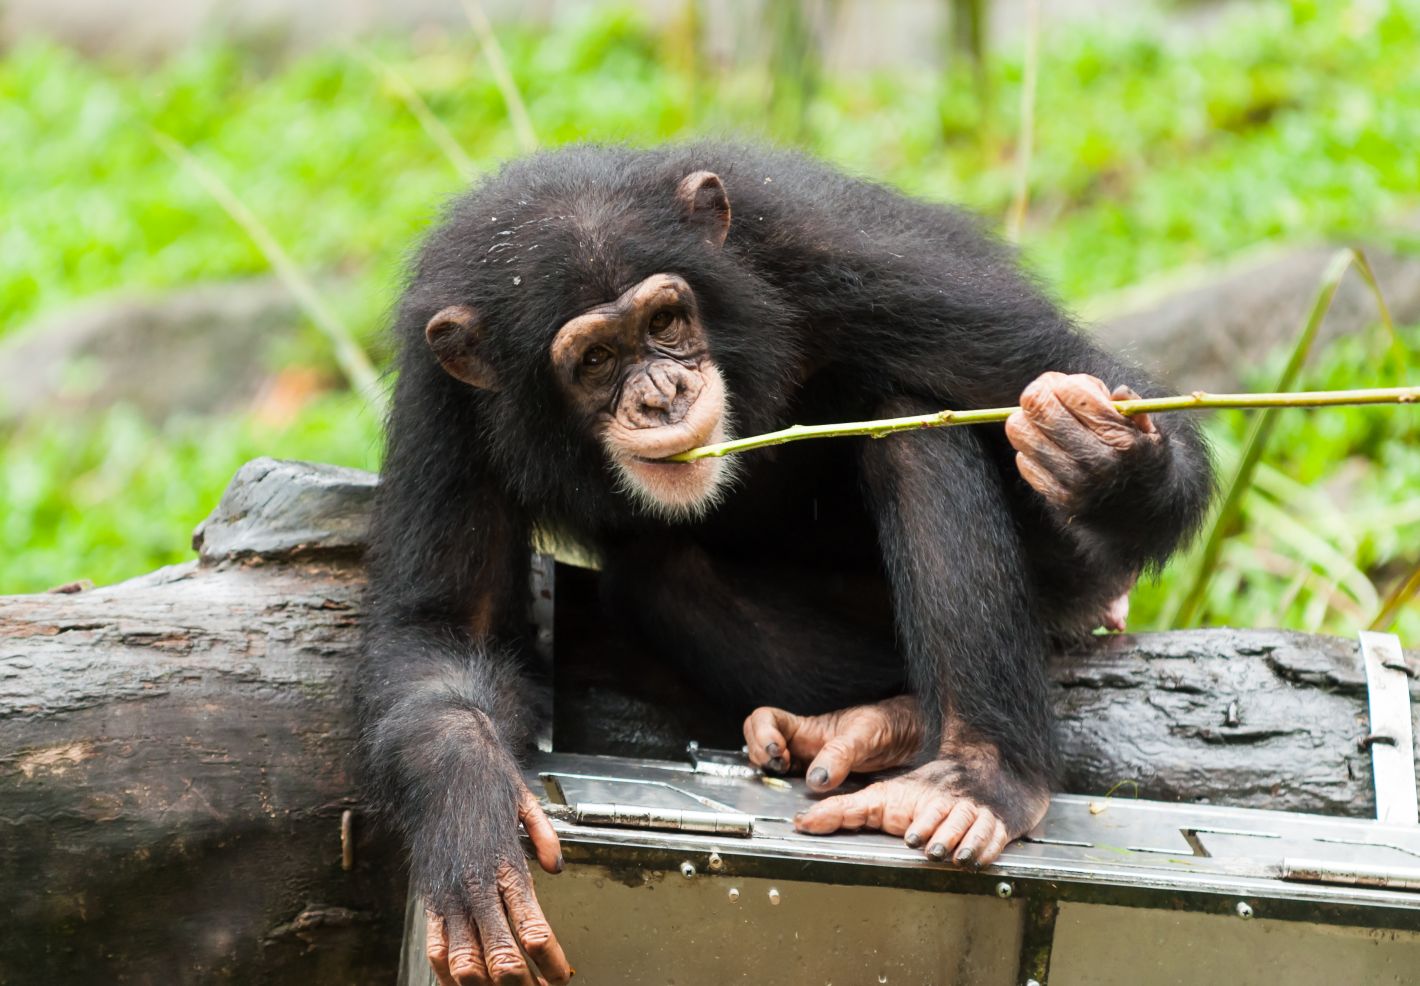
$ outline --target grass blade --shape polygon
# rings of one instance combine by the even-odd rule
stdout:
[[[462,0],[463,9],[478,38],[481,49],[502,95],[520,145],[525,152],[530,152],[538,148],[538,141],[528,111],[510,71],[492,25],[480,0]]]
[[[466,180],[473,178],[477,171],[471,159],[451,132],[437,117],[407,79],[365,47],[360,45],[352,45],[350,49],[353,55],[361,61],[389,87],[418,121],[428,137],[439,147],[459,175]]]
[[[1026,45],[1020,109],[1020,126],[1015,165],[1015,191],[1006,224],[1006,235],[1013,242],[1019,242],[1025,220],[1029,194],[1029,174],[1033,155],[1035,106],[1036,102],[1039,53],[1040,11],[1039,0],[1026,0]]]
[[[1385,631],[1397,620],[1403,606],[1420,594],[1420,564],[1417,564],[1406,578],[1399,581],[1382,603],[1379,611],[1367,629],[1377,631]]]
[[[1265,451],[1275,423],[1275,409],[1267,408],[1257,413],[1252,422],[1237,466],[1227,485],[1220,505],[1212,517],[1192,580],[1175,609],[1163,617],[1168,626],[1193,626],[1202,613],[1208,583],[1216,569],[1223,541],[1230,536],[1252,482],[1254,472]],[[1315,299],[1274,389],[1279,392],[1291,390],[1312,348],[1314,341],[1347,271],[1355,264],[1377,299],[1383,321],[1394,331],[1389,312],[1369,264],[1360,249],[1349,248],[1335,253],[1321,277]]]
[[[383,412],[386,400],[377,371],[351,331],[326,303],[307,276],[290,257],[260,220],[217,174],[200,161],[190,150],[166,133],[150,129],[150,136],[161,150],[199,183],[226,213],[247,233],[300,306],[331,345],[336,363],[352,387],[377,411]]]

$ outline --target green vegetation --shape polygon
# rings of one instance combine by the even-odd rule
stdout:
[[[373,56],[339,48],[285,60],[221,46],[192,51],[148,72],[96,64],[48,44],[22,43],[0,61],[0,335],[75,300],[109,290],[160,289],[207,279],[268,273],[268,257],[152,138],[150,128],[172,136],[228,184],[306,272],[344,274],[359,288],[327,299],[381,362],[381,321],[397,290],[403,257],[443,201],[462,187],[461,167],[485,170],[519,150],[502,97],[472,32],[372,45]],[[1371,3],[1277,0],[1252,6],[1203,38],[1135,27],[1047,32],[1043,39],[1030,210],[1022,245],[1043,276],[1072,304],[1182,265],[1222,257],[1265,240],[1372,233],[1420,203],[1420,0]],[[774,95],[775,66],[750,57],[724,67],[695,52],[692,23],[655,31],[632,15],[590,6],[545,34],[499,33],[516,81],[543,143],[585,139],[651,141],[703,133],[790,138],[847,167],[932,198],[958,200],[999,218],[1010,201],[1021,61],[1009,51],[987,63],[991,116],[984,120],[969,72],[888,71],[844,78],[817,73],[798,102]],[[148,424],[121,407],[97,421],[29,421],[8,436],[0,467],[0,591],[29,591],[82,576],[104,583],[187,557],[185,539],[240,462],[259,453],[375,466],[379,426],[356,398],[342,391],[320,397],[277,426],[261,416]],[[1364,409],[1282,413],[1270,453],[1211,588],[1205,621],[1351,629],[1373,616],[1380,597],[1420,560],[1420,445],[1411,411]],[[1302,386],[1349,387],[1401,382],[1381,334],[1317,354]],[[287,361],[336,377],[325,340],[309,325],[285,349]],[[1147,624],[1178,585],[1173,569],[1137,597],[1135,614]],[[1241,439],[1242,416],[1221,414],[1211,428],[1222,460]],[[451,155],[409,105],[411,88],[463,150]],[[1403,614],[1400,631],[1420,640],[1416,607]]]

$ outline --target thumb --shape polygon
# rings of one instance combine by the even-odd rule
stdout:
[[[849,735],[839,734],[829,739],[815,757],[807,770],[806,779],[808,786],[815,791],[825,791],[833,789],[842,784],[856,765],[859,758],[859,744]]]
[[[1147,434],[1155,433],[1157,429],[1148,413],[1140,413],[1129,416],[1139,430]],[[1121,385],[1114,388],[1110,395],[1112,400],[1117,401],[1140,399],[1140,395],[1127,385]]]
[[[521,793],[518,811],[518,816],[532,843],[540,866],[548,873],[561,873],[564,863],[557,834],[537,799],[525,785],[521,785]]]

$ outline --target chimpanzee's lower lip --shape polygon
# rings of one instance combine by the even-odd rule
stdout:
[[[672,461],[671,456],[682,454],[681,452],[677,452],[665,457],[657,458],[651,458],[639,456],[633,456],[631,460],[639,464],[644,464],[656,466],[689,466],[695,464],[691,462],[686,462]]]

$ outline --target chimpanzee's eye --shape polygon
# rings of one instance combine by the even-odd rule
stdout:
[[[649,329],[652,334],[661,334],[671,327],[675,319],[674,314],[668,310],[661,310],[651,317],[649,324]]]
[[[603,346],[593,346],[586,351],[582,358],[582,367],[590,369],[600,367],[609,361],[612,357],[610,350]]]

